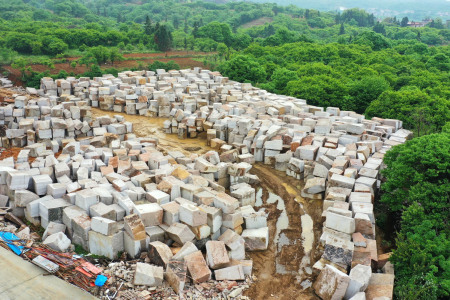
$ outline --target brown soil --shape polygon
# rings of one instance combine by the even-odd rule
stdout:
[[[21,148],[17,148],[13,147],[15,148],[6,149],[2,148],[4,149],[0,154],[0,160],[2,160],[11,157],[11,156],[15,158],[13,159],[16,160],[20,151],[23,149]]]
[[[263,191],[263,206],[269,214],[268,221],[270,239],[269,250],[262,252],[254,252],[249,254],[253,261],[254,273],[257,279],[244,294],[253,299],[317,299],[310,288],[303,291],[300,285],[301,279],[293,274],[283,275],[277,274],[276,267],[276,262],[284,266],[285,270],[295,273],[300,269],[300,263],[304,255],[303,247],[301,241],[301,220],[300,216],[306,212],[311,216],[315,223],[314,230],[315,241],[318,241],[321,231],[321,227],[316,220],[320,220],[321,210],[321,205],[320,201],[310,202],[306,202],[301,198],[300,193],[303,181],[296,180],[282,172],[274,170],[271,166],[260,164],[255,164],[252,169],[251,172],[260,178]],[[276,224],[281,211],[277,209],[277,204],[266,204],[269,191],[281,197],[284,201],[289,221],[289,227],[280,232],[280,237],[283,233],[291,242],[287,245],[282,246],[281,250],[277,253],[273,240],[276,230]],[[311,255],[313,263],[314,261],[314,246]],[[305,211],[302,210],[298,202],[303,203],[303,207]]]
[[[171,51],[166,53],[141,53],[125,54],[124,57],[129,58],[138,58],[135,60],[126,60],[117,62],[113,65],[109,64],[105,64],[100,67],[103,69],[113,68],[122,69],[137,67],[141,64],[145,67],[149,64],[155,61],[161,61],[163,62],[174,61],[182,68],[204,67],[203,62],[195,60],[193,57],[177,57],[180,56],[194,56],[201,57],[206,54],[202,52]],[[64,70],[69,73],[73,72],[76,74],[81,74],[89,70],[85,65],[78,65],[74,68],[70,66],[70,61],[78,59],[80,57],[68,58],[69,62],[65,63],[60,63],[54,64],[54,69],[50,70],[50,74],[57,74],[61,71]],[[23,84],[20,79],[21,78],[21,74],[20,70],[15,69],[10,66],[4,66],[2,67],[10,73],[9,79],[17,86],[22,86]],[[38,72],[43,72],[49,70],[48,66],[36,64],[31,66],[32,70]],[[156,59],[152,59],[152,57],[159,57]],[[158,58],[163,57],[165,58]],[[144,58],[146,59],[139,59]]]

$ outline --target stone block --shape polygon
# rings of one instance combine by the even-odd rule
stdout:
[[[212,233],[213,232],[217,232],[221,228],[222,224],[222,214],[221,210],[215,207],[208,206],[204,205],[200,205],[199,208],[207,213],[207,224],[210,228]]]
[[[91,220],[91,229],[101,234],[109,236],[115,234],[118,230],[118,223],[115,221],[108,219],[100,217],[93,217]]]
[[[172,260],[167,264],[166,271],[164,277],[169,284],[179,296],[182,292],[184,288],[186,280],[187,268],[186,263],[183,261]]]
[[[149,244],[148,257],[150,260],[150,262],[156,265],[166,267],[166,266],[172,258],[173,256],[172,252],[169,247],[165,244],[159,241],[156,241]]]
[[[206,244],[206,260],[211,269],[219,269],[224,267],[229,263],[229,259],[226,248],[225,247],[225,243],[222,241],[208,241]]]
[[[53,222],[49,222],[49,223],[42,236],[42,240],[46,240],[47,237],[56,233],[60,232],[64,233],[66,229],[66,225],[58,223]]]
[[[101,217],[116,221],[117,217],[116,212],[112,207],[105,204],[101,202],[98,203],[93,205],[92,205],[89,210],[91,218],[92,217]]]
[[[197,247],[191,242],[189,241],[185,243],[180,249],[172,258],[174,260],[184,260],[184,257],[188,255],[197,251],[198,251]]]
[[[146,194],[146,199],[151,202],[153,203],[157,203],[160,205],[165,204],[170,202],[170,195],[159,190],[153,190],[155,191],[151,191]]]
[[[30,181],[31,176],[26,172],[22,171],[17,171],[13,170],[15,171],[7,171],[6,179],[6,183],[8,186],[10,190],[24,190],[28,189]]]
[[[345,268],[351,265],[354,249],[354,245],[351,241],[337,237],[338,236],[329,235],[326,239],[325,249],[322,257],[328,260]]]
[[[146,235],[145,227],[141,219],[140,219],[138,215],[134,214],[127,216],[124,219],[124,229],[132,238],[136,240],[140,240],[145,239]]]
[[[221,209],[223,213],[234,213],[234,212],[239,206],[239,201],[235,198],[225,193],[218,193],[214,199],[214,206]]]
[[[315,177],[307,180],[303,190],[305,192],[309,194],[317,194],[325,191],[325,186],[326,180],[325,178]]]
[[[49,175],[37,175],[32,177],[34,192],[35,190],[36,194],[41,196],[47,194],[47,187],[48,185],[53,183],[53,182]]]
[[[187,225],[180,223],[173,223],[166,231],[169,238],[181,245],[182,245],[189,241],[192,241],[195,237],[194,233],[191,230]]]
[[[163,282],[164,278],[164,267],[155,266],[145,263],[140,263],[139,261],[136,265],[136,269],[135,271],[133,285],[142,285],[154,287],[161,286]]]
[[[80,191],[76,192],[75,201],[75,205],[83,209],[87,212],[89,212],[89,208],[93,205],[99,202],[98,197],[98,196],[89,189],[85,189]]]
[[[355,232],[355,220],[352,218],[341,215],[328,211],[327,210],[326,217],[326,227],[330,228],[334,230],[349,234],[351,234]]]
[[[373,236],[374,232],[374,228],[372,222],[367,214],[360,213],[356,213],[354,217],[355,225],[355,232],[359,232],[364,235],[371,236]]]
[[[203,225],[207,223],[207,213],[198,207],[194,205],[186,203],[184,203],[180,205],[179,210],[179,217],[180,221],[190,226],[196,227],[197,226]]]
[[[149,204],[145,204],[137,205],[135,206],[136,210],[137,215],[138,214],[145,226],[145,227],[154,226],[162,224],[163,216],[163,210],[158,203],[151,203]]]
[[[322,299],[327,300],[334,300],[343,299],[350,281],[350,279],[348,275],[340,271],[336,268],[330,265],[326,265],[322,270],[313,285],[314,292]]]
[[[142,251],[147,251],[148,245],[150,243],[150,239],[149,237],[145,235],[144,238],[140,239],[136,239],[131,236],[130,235],[126,230],[124,233],[124,248],[128,255],[131,259],[139,258],[141,254]]]
[[[62,223],[63,211],[64,207],[71,206],[71,204],[62,199],[49,199],[51,200],[39,202],[39,213],[40,217],[45,219],[49,222],[52,221],[60,223]]]
[[[62,232],[57,232],[47,237],[43,242],[44,245],[46,245],[52,249],[59,252],[66,252],[70,246],[71,244],[71,240]]]
[[[201,252],[202,251],[196,251],[184,257],[190,276],[195,284],[205,282],[211,279],[211,272]]]
[[[110,259],[117,259],[118,253],[124,250],[124,238],[123,231],[119,231],[112,235],[107,236],[95,231],[91,230],[89,233],[89,251],[93,254],[107,257]]]
[[[163,208],[164,213],[163,220],[164,224],[171,225],[175,223],[179,222],[179,212],[180,206],[177,202],[173,201],[168,203],[161,205],[162,210]]]
[[[30,203],[40,198],[37,194],[34,193],[27,190],[16,190],[14,194],[14,205],[18,207],[25,207]]]
[[[393,295],[394,281],[395,276],[393,274],[389,274],[373,273],[370,279],[369,284],[366,290],[366,299],[370,300],[374,300],[379,297],[382,299],[393,299]],[[385,296],[387,298],[381,298]]]
[[[150,240],[149,242],[160,241],[164,241],[165,239],[165,232],[161,227],[157,226],[151,226],[145,228],[145,233],[146,231],[147,236],[149,236]]]
[[[343,299],[349,299],[355,296],[359,292],[364,292],[367,288],[369,284],[370,279],[372,275],[372,270],[370,266],[360,265],[360,264],[352,268],[349,275],[350,279],[350,282],[345,295]]]
[[[66,193],[66,184],[62,183],[53,183],[55,184],[51,184],[47,185],[47,195],[50,195],[55,198],[62,198]]]
[[[268,227],[262,227],[264,228],[252,229],[245,229],[242,233],[242,238],[244,239],[245,243],[245,249],[248,251],[255,251],[266,250],[268,246],[269,238],[269,231]]]
[[[240,263],[239,265],[235,265],[233,266],[220,269],[214,271],[215,279],[218,280],[245,280],[245,276],[242,265]]]
[[[353,187],[355,183],[355,179],[341,175],[335,174],[333,174],[330,179],[329,184],[330,187],[338,187],[350,189],[353,189]]]

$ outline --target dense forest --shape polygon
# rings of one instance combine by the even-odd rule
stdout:
[[[380,18],[375,14],[356,8],[333,12],[267,3],[224,1],[204,2],[200,1],[112,0],[34,0],[14,1],[0,0],[0,64],[9,65],[21,71],[23,84],[38,87],[40,78],[51,75],[49,71],[41,73],[32,70],[33,64],[46,64],[50,70],[56,62],[66,61],[72,65],[85,65],[90,70],[83,74],[70,74],[74,76],[99,76],[103,73],[117,73],[114,63],[124,59],[126,53],[164,52],[170,50],[202,51],[208,53],[203,62],[205,66],[219,71],[234,80],[248,82],[272,92],[307,99],[309,103],[322,106],[334,106],[363,113],[368,117],[376,116],[403,120],[405,127],[414,131],[416,138],[389,152],[385,159],[386,168],[378,222],[382,228],[388,223],[393,224],[397,234],[392,260],[396,271],[395,296],[400,299],[445,299],[450,295],[449,215],[450,75],[450,31],[442,20],[436,17],[423,28],[408,28],[409,16]],[[174,63],[155,62],[145,67],[149,69],[179,67]],[[430,10],[435,8],[434,3],[424,2]],[[69,76],[66,71],[52,77]],[[277,1],[283,5],[296,1]],[[317,6],[325,1],[317,1]]]

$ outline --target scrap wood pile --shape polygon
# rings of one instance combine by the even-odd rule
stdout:
[[[89,262],[87,260],[72,253],[62,253],[51,250],[48,246],[26,239],[19,238],[16,234],[5,231],[0,231],[0,246],[15,253],[23,258],[32,262],[49,272],[68,282],[73,284],[89,292],[102,280],[109,278],[102,275],[103,270]]]
[[[41,256],[54,263],[59,267],[55,274],[56,275],[64,280],[77,286],[89,292],[94,287],[97,276],[101,274],[103,270],[82,258],[70,253],[60,253],[52,250],[48,247],[44,245],[40,245],[36,247],[31,247],[28,251],[24,253],[24,256],[31,260],[35,259],[36,257]]]

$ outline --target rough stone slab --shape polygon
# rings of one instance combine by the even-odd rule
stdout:
[[[334,267],[330,265],[326,265],[322,270],[313,285],[314,290],[317,295],[322,299],[327,300],[332,300],[343,299],[348,286],[350,282],[350,279],[348,275],[340,271]]]
[[[142,285],[155,287],[156,286],[161,286],[163,282],[164,276],[164,268],[162,267],[154,266],[149,264],[137,262],[136,267],[134,278],[134,285]]]
[[[196,251],[184,257],[189,273],[192,279],[195,284],[205,282],[211,279],[211,272],[201,252],[202,251]]]

